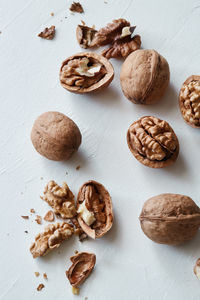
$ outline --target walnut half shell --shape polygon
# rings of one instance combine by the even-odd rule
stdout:
[[[113,221],[114,215],[113,217],[112,203],[111,198],[108,192],[103,185],[95,181],[91,180],[82,185],[79,191],[77,199],[77,209],[78,215],[77,219],[83,231],[89,236],[94,239],[102,237],[112,227]]]
[[[140,221],[141,227],[146,236],[155,242],[163,244],[176,245],[192,239],[197,232],[200,225],[200,209],[190,197],[178,194],[162,194],[151,198],[145,202],[142,211],[140,215]]]
[[[72,264],[70,268],[66,272],[66,276],[67,276],[69,280],[71,285],[74,287],[79,287],[86,279],[89,276],[93,269],[95,265],[96,261],[96,255],[91,253],[83,252],[81,252],[70,258],[71,262],[72,260]]]
[[[82,53],[76,54],[66,59],[62,64],[60,71],[60,81],[62,86],[66,89],[71,92],[83,94],[81,93],[87,93],[99,90],[104,87],[108,86],[113,79],[114,75],[114,71],[113,67],[109,61],[104,57],[96,53],[89,53],[86,52]]]

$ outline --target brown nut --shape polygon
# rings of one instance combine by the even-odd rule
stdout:
[[[197,232],[200,225],[200,209],[190,197],[178,194],[162,194],[151,198],[145,202],[142,211],[140,215],[140,221],[141,227],[146,236],[155,242],[163,244],[176,245],[192,239]]]
[[[82,185],[79,191],[77,198],[77,211],[78,215],[77,219],[83,231],[89,236],[94,239],[102,237],[107,231],[109,231],[112,226],[113,222],[113,216],[112,203],[111,198],[108,192],[103,185],[95,181],[91,180]]]
[[[72,56],[66,59],[62,64],[60,71],[60,81],[62,86],[70,92],[79,93],[81,94],[96,91],[108,86],[112,80],[114,76],[114,71],[113,67],[109,61],[101,55],[94,53],[88,53],[80,53]]]
[[[70,283],[73,287],[78,287],[85,281],[92,271],[95,265],[96,261],[96,255],[91,253],[83,252],[77,254],[76,255],[71,257],[70,259],[72,262],[72,264],[70,268],[66,272],[66,276],[67,276]]]
[[[129,128],[127,134],[127,141],[129,149],[138,161],[147,166],[153,168],[162,168],[171,165],[177,158],[179,151],[179,144],[178,139],[175,133],[169,124],[165,121],[152,116],[145,116],[134,122]]]
[[[182,115],[187,124],[195,128],[200,128],[200,76],[198,75],[192,75],[184,82],[180,91],[179,98],[179,104]]]
[[[160,55],[159,53],[154,50],[137,50],[129,55],[126,59],[122,66],[120,77],[121,84],[122,90],[125,96],[131,101],[136,104],[151,104],[157,102],[163,95],[169,83],[170,73],[168,64],[165,58]]]
[[[73,153],[77,151],[81,143],[81,134],[79,129],[75,123],[69,118],[63,114],[58,112],[50,111],[51,112],[46,112],[39,116],[34,123],[31,134],[31,138],[33,145],[38,153],[51,160],[60,161],[69,159]]]

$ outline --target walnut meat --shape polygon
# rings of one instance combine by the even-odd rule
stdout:
[[[151,104],[156,102],[161,99],[169,83],[170,73],[168,64],[165,58],[160,55],[159,53],[154,50],[137,50],[129,55],[126,59],[122,66],[120,77],[121,84],[122,90],[125,96],[131,101],[136,104]]]
[[[92,271],[95,265],[96,261],[96,255],[91,253],[83,252],[81,252],[70,258],[72,262],[72,264],[70,268],[66,271],[66,275],[71,285],[76,288],[78,287],[85,281]]]
[[[108,86],[112,80],[114,76],[114,70],[112,66],[108,60],[102,56],[98,54],[94,53],[80,53],[70,57],[63,62],[60,71],[60,81],[62,86],[66,89],[71,92],[78,93],[87,93],[99,90],[104,87]]]
[[[67,223],[63,222],[64,223],[49,224],[49,225],[45,227],[45,229],[43,233],[39,233],[35,238],[35,242],[31,245],[30,250],[30,251],[33,256],[33,258],[36,258],[40,256],[44,256],[50,252],[48,251],[50,251],[59,247],[61,243],[71,237],[73,233],[73,227]]]
[[[200,128],[200,76],[196,75],[192,75],[184,82],[179,95],[179,104],[182,115],[185,121],[191,126],[196,128]]]
[[[200,225],[200,209],[191,198],[183,195],[177,194],[162,194],[151,198],[145,202],[142,211],[140,215],[140,221],[141,227],[146,236],[155,242],[163,244],[176,245],[192,239],[197,232]]]
[[[130,150],[137,160],[143,164],[149,167],[156,168],[162,168],[171,165],[177,158],[179,151],[179,143],[176,135],[170,125],[166,121],[150,116],[145,116],[134,122],[129,128],[127,134],[127,142]]]
[[[77,199],[77,203],[78,221],[81,227],[86,234],[93,239],[102,237],[107,231],[109,231],[112,226],[113,222],[113,216],[112,203],[111,198],[108,192],[103,185],[95,181],[89,181],[82,185],[79,191]]]
[[[71,157],[73,153],[77,151],[81,143],[81,139],[82,139],[80,131],[76,124],[69,118],[63,114],[58,112],[51,111],[42,114],[38,117],[34,123],[31,134],[31,138],[33,145],[38,153],[51,160],[59,161],[63,160],[67,160]]]
[[[41,198],[45,201],[52,207],[55,213],[55,214],[59,215],[63,218],[72,218],[76,215],[76,211],[74,197],[73,193],[71,191],[66,183],[67,182],[64,182],[62,187],[61,187],[54,181],[50,181],[45,187],[44,192],[44,196]]]

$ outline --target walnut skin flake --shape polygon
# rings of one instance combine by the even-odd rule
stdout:
[[[26,216],[22,215],[21,217],[24,219],[29,219],[29,216]]]
[[[49,222],[53,222],[55,218],[53,211],[50,210],[45,214],[44,219],[45,221]]]
[[[167,122],[151,116],[147,116],[141,118],[130,126],[127,133],[127,142],[130,150],[137,160],[143,164],[149,167],[156,168],[162,168],[171,165],[177,158],[179,151],[179,143],[176,135],[171,127]]]
[[[42,32],[38,34],[38,36],[44,39],[51,40],[54,38],[55,34],[55,26],[52,25],[51,27],[43,29],[45,30],[43,31]]]
[[[71,257],[72,264],[70,268],[66,272],[66,276],[67,276],[70,283],[73,287],[78,288],[86,279],[89,276],[93,269],[95,265],[96,261],[96,255],[94,254],[89,253],[85,252],[81,252]]]
[[[55,213],[55,214],[59,215],[63,218],[71,218],[75,216],[76,214],[75,204],[74,200],[74,196],[73,194],[66,183],[65,181],[62,186],[61,188],[55,181],[50,181],[46,186],[44,190],[44,196],[41,198],[45,201],[52,207]]]
[[[30,251],[33,256],[33,258],[37,258],[37,257],[46,255],[49,251],[58,248],[63,241],[66,240],[71,237],[74,231],[72,226],[67,223],[63,222],[64,223],[49,224],[49,225],[45,227],[45,229],[43,233],[39,233],[35,238],[35,242],[31,245],[30,250]]]
[[[78,2],[73,2],[71,5],[70,9],[69,7],[70,11],[79,13],[83,13],[84,11],[82,5]]]
[[[94,181],[88,181],[80,188],[77,199],[78,221],[81,227],[85,233],[93,239],[102,237],[107,231],[109,231],[112,226],[114,217],[113,214],[111,197],[105,187],[99,183]]]

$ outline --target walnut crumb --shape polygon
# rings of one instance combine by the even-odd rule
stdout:
[[[81,24],[84,26],[87,24],[82,20],[81,19]]]
[[[73,2],[71,5],[70,9],[69,7],[70,11],[79,13],[83,13],[84,11],[82,5],[78,2]]]
[[[50,210],[45,214],[44,219],[44,220],[49,222],[53,222],[55,218],[53,211]]]
[[[79,170],[81,167],[79,164],[76,168],[76,170]]]
[[[48,278],[46,273],[43,273],[43,278],[47,280]]]
[[[78,250],[75,250],[74,253],[77,254],[78,254]]]
[[[37,224],[41,225],[42,223],[42,217],[38,215],[37,215],[35,220],[37,223]]]
[[[21,217],[24,219],[29,219],[29,216],[26,216],[22,215]]]
[[[42,32],[37,35],[40,37],[48,40],[52,40],[54,38],[55,34],[55,27],[53,24],[51,27],[47,28],[45,28]]]
[[[72,293],[75,295],[79,295],[79,288],[73,287],[72,285]]]
[[[54,13],[52,12],[49,14],[52,16],[54,16]]]
[[[35,272],[35,276],[38,277],[40,276],[40,273],[39,272]]]
[[[37,288],[37,291],[40,291],[45,287],[44,284],[39,284]]]
[[[30,213],[35,213],[35,211],[32,207],[30,210]]]

